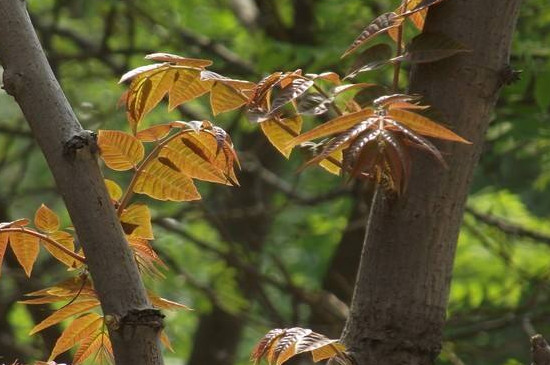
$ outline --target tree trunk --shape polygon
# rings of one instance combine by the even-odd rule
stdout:
[[[151,307],[143,285],[132,253],[126,241],[107,192],[97,162],[97,147],[92,133],[83,131],[50,68],[34,31],[23,0],[0,0],[0,62],[4,69],[3,80],[6,91],[15,98],[31,128],[34,136],[44,154],[65,202],[84,252],[104,314],[112,316],[114,325],[110,331],[116,363],[120,365],[150,365],[163,364],[157,335],[162,325],[162,315]]]
[[[457,239],[472,174],[480,154],[491,111],[496,101],[500,86],[507,81],[506,73],[512,34],[521,0],[456,0],[443,2],[429,11],[425,31],[442,33],[465,44],[473,51],[435,63],[421,65],[413,69],[411,77],[411,92],[422,94],[428,103],[444,114],[446,123],[451,125],[458,134],[474,143],[470,146],[448,143],[442,144],[450,169],[443,169],[421,151],[415,151],[412,175],[408,190],[401,198],[393,200],[381,194],[375,199],[369,231],[366,236],[350,314],[342,338],[359,364],[394,365],[398,364],[423,365],[432,364],[439,353]]]

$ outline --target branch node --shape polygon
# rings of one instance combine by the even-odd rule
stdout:
[[[164,326],[164,322],[163,320],[165,316],[157,309],[148,308],[146,309],[133,309],[128,312],[124,317],[120,318],[119,323],[119,327],[123,328],[127,326],[135,327],[139,326],[143,326],[148,327],[154,329],[161,330]]]
[[[77,152],[87,147],[92,154],[94,155],[99,152],[99,148],[97,144],[97,134],[92,131],[87,130],[83,130],[72,136],[72,137],[64,143],[63,148],[63,152],[64,156],[74,159],[77,154]]]
[[[6,93],[14,97],[16,97],[19,89],[20,91],[23,75],[22,73],[13,71],[8,68],[4,70],[3,75],[3,84],[2,88],[6,91]]]
[[[499,85],[502,86],[506,85],[510,85],[517,82],[521,79],[521,73],[524,71],[520,70],[515,70],[510,66],[512,65],[505,65],[499,72]]]

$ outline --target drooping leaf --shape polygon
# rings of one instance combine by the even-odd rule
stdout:
[[[51,287],[25,294],[25,296],[31,296],[36,298],[21,301],[18,303],[31,304],[38,304],[53,303],[70,300],[78,296],[78,299],[97,300],[97,296],[89,280],[81,275],[66,280]]]
[[[155,159],[152,163],[148,164],[140,174],[134,187],[134,192],[148,195],[153,198],[160,200],[183,201],[200,200],[200,196],[191,178],[179,172],[174,170],[157,159]]]
[[[99,315],[95,313],[88,313],[72,321],[57,340],[49,358],[48,361],[55,359],[58,355],[70,349],[76,345],[81,341],[87,338],[94,333],[96,333],[103,323],[103,318]]]
[[[410,16],[410,15],[424,10],[433,5],[435,5],[445,0],[425,0],[419,1],[411,0],[411,1],[414,5],[414,7],[409,6],[407,7],[407,11],[399,15],[400,16],[405,17]]]
[[[120,221],[125,233],[130,236],[150,240],[154,239],[151,221],[151,215],[148,206],[142,203],[134,203],[127,207],[122,213],[120,217]]]
[[[401,24],[402,20],[398,18],[396,14],[392,12],[388,12],[379,16],[370,23],[353,42],[350,47],[346,50],[342,56],[343,58],[350,54],[373,37]]]
[[[144,148],[142,144],[138,139],[131,135],[120,131],[112,130],[100,130],[98,136],[98,145],[100,149],[100,156],[108,167],[117,171],[124,171],[132,168],[136,168],[138,164],[144,157]]]
[[[336,96],[342,94],[351,90],[362,90],[366,88],[377,86],[377,84],[371,83],[356,83],[354,84],[348,84],[339,86],[333,89],[333,94]]]
[[[175,352],[172,346],[169,338],[165,330],[162,330],[160,334],[160,340],[163,345],[171,352],[173,353]]]
[[[428,32],[423,32],[414,38],[407,47],[403,55],[393,58],[392,61],[406,61],[416,63],[426,63],[438,61],[452,56],[459,53],[472,51],[459,42],[448,37],[442,33]]]
[[[392,56],[392,50],[390,46],[382,43],[383,44],[378,44],[368,48],[359,55],[351,67],[345,79],[352,78],[356,76],[360,73],[375,70],[380,68],[389,63]]]
[[[16,257],[18,261],[23,268],[27,276],[30,277],[32,270],[34,264],[38,256],[39,250],[39,238],[33,235],[23,232],[11,232],[9,235],[10,246]]]
[[[122,196],[123,193],[121,188],[117,183],[112,180],[106,179],[104,179],[105,184],[107,188],[108,193],[112,200],[118,201]]]
[[[319,162],[319,166],[326,170],[328,172],[335,175],[341,175],[341,169],[343,157],[342,149],[338,149],[332,153],[323,160]]]
[[[269,332],[262,338],[251,354],[251,358],[257,365],[264,357],[270,365],[281,365],[289,359],[296,355],[306,352],[311,352],[314,361],[318,361],[333,358],[342,364],[352,364],[344,352],[347,348],[336,340],[332,340],[322,335],[307,329],[297,327],[286,329],[276,329]]]
[[[452,141],[469,144],[471,143],[448,129],[437,123],[421,115],[409,111],[397,109],[388,110],[388,116],[411,129],[417,133],[426,136]]]
[[[56,311],[51,315],[38,324],[31,330],[30,335],[31,335],[51,326],[56,324],[68,318],[73,316],[87,311],[99,306],[99,300],[83,300],[81,301],[76,301],[67,305]]]
[[[79,262],[75,262],[76,260],[68,254],[48,241],[46,240],[41,240],[41,242],[44,246],[50,253],[55,258],[69,267],[76,267],[83,264]],[[74,252],[74,239],[72,235],[66,232],[62,231],[53,232],[47,236],[71,252]]]
[[[382,108],[388,107],[396,103],[408,102],[415,101],[419,100],[421,96],[419,95],[397,94],[393,94],[389,95],[385,95],[377,98],[372,102],[375,107],[384,107]]]
[[[96,361],[98,356],[106,356],[110,359],[112,356],[112,349],[110,340],[107,332],[102,331],[98,331],[82,341],[79,348],[75,354],[73,358],[73,365],[77,365],[82,363],[92,356],[92,354],[97,354]],[[113,361],[108,361],[111,363]]]
[[[140,271],[145,272],[150,275],[154,278],[164,278],[164,274],[160,271],[158,267],[166,268],[165,264],[156,253],[151,246],[147,240],[139,238],[133,237],[129,237],[128,242],[134,253]]]
[[[34,220],[35,226],[40,230],[44,232],[50,233],[54,232],[58,230],[60,225],[58,216],[50,209],[46,205],[42,204],[36,212]]]
[[[156,125],[146,129],[140,131],[136,133],[136,138],[143,142],[157,142],[167,136],[172,128],[170,124],[162,124],[160,125]]]
[[[264,134],[275,148],[287,158],[289,157],[293,147],[288,146],[290,141],[300,133],[302,125],[302,118],[299,116],[289,118],[279,119],[276,116],[259,124]]]
[[[314,85],[314,81],[301,78],[295,78],[289,85],[282,89],[279,95],[273,100],[270,112],[271,115],[278,111],[288,103],[297,98],[306,92],[310,87]]]
[[[326,97],[318,93],[308,93],[297,99],[298,101],[296,109],[297,113],[301,115],[311,115],[318,116],[323,114],[328,111],[330,106],[334,100],[334,97]]]
[[[366,108],[359,111],[341,116],[331,120],[311,130],[296,137],[289,142],[288,148],[292,147],[304,142],[332,135],[350,128],[357,123],[374,115],[374,110],[370,108]]]
[[[0,275],[1,273],[1,272],[3,260],[8,243],[9,234],[7,233],[0,233]]]
[[[304,76],[312,80],[319,80],[317,79],[328,81],[334,84],[339,85],[341,82],[340,76],[337,73],[333,72],[324,72],[320,74],[307,74]]]

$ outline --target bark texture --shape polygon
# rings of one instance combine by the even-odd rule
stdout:
[[[23,0],[0,0],[0,62],[4,69],[3,77],[5,90],[15,98],[31,128],[34,136],[43,152],[64,200],[87,258],[87,263],[105,315],[111,315],[116,324],[110,332],[117,365],[150,365],[163,364],[159,348],[158,332],[162,326],[162,315],[151,307],[132,254],[128,246],[107,192],[97,162],[95,139],[91,133],[83,131],[51,70],[32,26]]]
[[[490,114],[506,76],[511,39],[521,0],[455,0],[443,2],[429,11],[425,31],[440,32],[467,45],[472,52],[434,63],[416,66],[411,73],[411,91],[425,96],[426,101],[444,114],[445,120],[457,133],[474,143],[470,146],[440,142],[450,168],[444,169],[420,151],[415,154],[412,175],[408,190],[400,199],[393,200],[381,194],[376,199],[370,226],[364,246],[350,315],[342,336],[344,342],[349,346],[359,365],[423,365],[432,364],[439,353],[457,239],[465,203],[473,172],[482,148],[484,135],[489,123]]]

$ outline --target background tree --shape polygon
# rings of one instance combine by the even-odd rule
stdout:
[[[333,265],[326,275],[333,283],[329,292],[319,290],[333,250],[351,246],[352,240],[340,240],[341,231],[351,232],[365,223],[359,208],[354,218],[346,218],[352,205],[360,202],[338,180],[313,169],[297,177],[277,155],[272,163],[258,164],[253,153],[249,163],[243,163],[245,169],[259,172],[254,196],[262,196],[262,204],[246,203],[238,210],[223,203],[232,197],[232,192],[200,186],[204,203],[155,207],[155,221],[163,227],[155,246],[172,258],[178,269],[161,289],[165,296],[184,301],[197,310],[194,314],[184,313],[167,319],[176,352],[168,358],[188,358],[198,313],[204,313],[205,323],[216,307],[240,320],[246,320],[241,341],[233,341],[224,353],[224,343],[216,347],[224,356],[218,361],[245,361],[254,342],[270,327],[305,323],[311,308],[322,312],[329,302],[342,309],[312,319],[312,325],[341,326],[346,309],[331,293],[346,301],[354,274],[345,274],[348,264]],[[544,90],[548,51],[544,2],[533,1],[523,5],[513,55],[513,66],[524,70],[522,81],[506,88],[487,138],[486,150],[475,176],[458,250],[442,363],[450,363],[456,354],[469,364],[502,363],[513,357],[526,364],[528,347],[521,323],[532,323],[544,333],[545,286],[547,251],[544,238],[547,200],[545,159],[548,99]],[[257,79],[259,74],[284,67],[288,69],[302,67],[312,72],[333,69],[342,50],[374,15],[394,8],[396,4],[348,2],[344,5],[318,1],[314,8],[314,44],[297,46],[294,39],[275,38],[262,32],[263,21],[246,29],[231,8],[220,7],[208,1],[168,2],[160,9],[154,2],[126,3],[30,2],[31,13],[54,69],[86,129],[123,125],[123,115],[113,107],[122,90],[114,84],[122,72],[143,64],[142,55],[159,50],[215,59],[215,71],[240,78]],[[10,102],[2,96],[0,128],[2,132],[2,195],[8,218],[30,216],[42,201],[55,207],[57,199],[47,170],[30,142],[24,124]],[[37,338],[26,336],[32,321],[25,308],[11,304],[21,297],[12,288],[21,271],[2,268],[2,316],[8,324],[0,340],[5,359],[48,357],[38,353],[42,347]],[[219,217],[253,216],[259,212],[270,214],[261,251],[249,258],[240,247],[240,237],[231,242],[218,233],[228,223]],[[253,138],[247,121],[236,113],[215,119],[225,127],[235,125],[235,145],[244,146],[239,140],[263,142],[262,137]],[[243,294],[237,278],[241,273],[257,278],[262,289],[253,295]],[[292,3],[276,2],[278,16],[287,29],[292,27]],[[201,100],[182,110],[187,119],[201,119],[208,114]],[[248,1],[254,15],[272,17],[270,8]],[[49,271],[40,277],[41,287],[58,280],[61,274]],[[213,348],[209,342],[196,340],[194,347],[206,354]],[[151,115],[151,123],[167,120],[163,111]],[[291,166],[299,166],[299,156],[293,156]],[[378,82],[391,76],[378,74]],[[248,46],[254,40],[259,46],[252,49]],[[253,143],[261,154],[267,150]],[[171,118],[183,118],[174,113]]]

